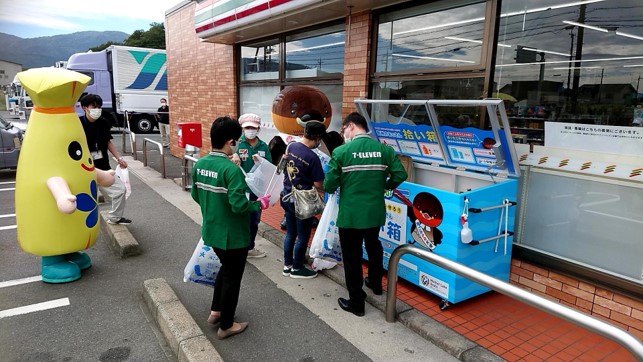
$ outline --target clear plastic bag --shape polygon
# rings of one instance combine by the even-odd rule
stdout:
[[[309,257],[317,259],[321,259],[335,263],[342,263],[342,258],[341,246],[339,239],[339,231],[336,223],[339,207],[339,199],[336,194],[331,194],[328,198],[327,202],[312,240],[309,252]]]
[[[188,281],[209,286],[214,287],[216,277],[221,267],[220,261],[216,254],[211,247],[204,245],[204,241],[201,237],[189,261],[184,270],[184,282],[188,282]]]
[[[252,192],[259,197],[270,194],[270,205],[274,205],[279,199],[281,191],[283,187],[284,173],[277,173],[277,167],[265,159],[259,156],[258,160],[250,171],[245,176],[245,181]]]

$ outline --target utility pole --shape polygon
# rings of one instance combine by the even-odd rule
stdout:
[[[638,105],[639,95],[639,86],[641,78],[641,75],[638,76],[636,91],[636,102]]]
[[[582,52],[584,37],[584,27],[577,27],[578,30],[576,47],[574,67],[573,85],[572,92],[572,114],[576,114],[578,107],[578,97],[581,66],[580,60],[582,59]],[[580,23],[584,23],[585,19],[586,9],[586,5],[582,4],[580,7],[580,11],[578,21]]]

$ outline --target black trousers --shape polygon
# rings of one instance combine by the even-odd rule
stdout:
[[[221,262],[221,268],[216,278],[215,283],[211,308],[211,311],[221,311],[220,328],[226,330],[232,327],[239,297],[241,282],[245,268],[248,251],[248,248],[238,249],[231,249],[225,250],[217,248],[213,248]]]
[[[362,289],[363,283],[362,260],[362,245],[364,243],[368,257],[368,275],[371,285],[381,285],[383,274],[383,248],[378,238],[380,227],[364,229],[339,228],[339,234],[347,288],[349,293],[350,305],[358,309],[363,309],[365,304],[366,294]]]

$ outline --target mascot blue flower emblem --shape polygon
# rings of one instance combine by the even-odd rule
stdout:
[[[90,188],[91,196],[85,193],[81,193],[76,195],[77,199],[77,209],[84,212],[90,212],[86,219],[86,226],[91,229],[96,225],[98,220],[97,193],[97,185],[95,180],[90,181]]]

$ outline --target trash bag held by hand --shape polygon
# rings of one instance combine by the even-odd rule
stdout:
[[[211,247],[204,245],[204,241],[201,237],[190,259],[184,270],[184,282],[190,281],[196,283],[214,287],[216,277],[221,267],[221,264],[218,257]]]
[[[283,184],[284,174],[277,172],[277,167],[265,159],[259,156],[258,160],[250,171],[246,175],[245,180],[252,193],[258,196],[270,194],[270,205],[274,205],[279,199]]]
[[[312,240],[309,253],[310,258],[317,258],[337,263],[342,263],[342,258],[341,247],[339,239],[339,231],[336,223],[339,207],[339,199],[336,194],[331,194],[328,198],[327,202]]]

